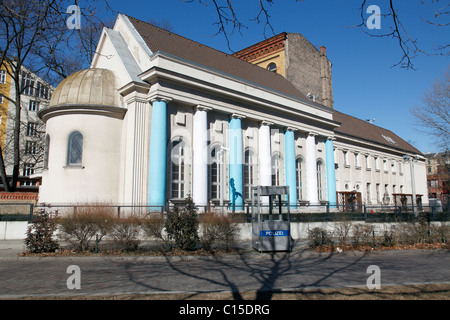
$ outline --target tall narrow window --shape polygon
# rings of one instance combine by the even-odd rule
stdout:
[[[34,86],[35,82],[34,79],[32,79],[31,75],[25,72],[22,72],[22,93],[26,95],[33,95],[34,93]]]
[[[220,146],[213,146],[210,152],[210,156],[208,168],[209,183],[210,189],[210,199],[220,199],[221,195],[220,176],[222,167],[221,163],[223,155],[220,154]]]
[[[323,200],[322,179],[322,161],[318,160],[320,161],[317,161],[317,185],[318,191],[317,189],[318,194],[318,198],[319,200]]]
[[[67,165],[71,166],[72,165],[81,165],[82,163],[83,140],[83,136],[80,132],[76,131],[72,133],[71,133],[68,140],[68,152]]]
[[[0,84],[5,84],[6,80],[6,71],[4,70],[0,70]]]
[[[29,122],[27,125],[27,127],[26,136],[33,137],[37,137],[38,135],[37,127],[37,123]]]
[[[251,188],[254,184],[255,168],[255,158],[253,153],[251,150],[247,149],[244,154],[244,199],[250,199],[251,197]]]
[[[282,170],[281,165],[281,156],[278,154],[274,154],[272,157],[272,185],[275,186],[280,186],[282,182],[281,179],[281,174]]]
[[[184,144],[182,140],[172,142],[171,161],[172,165],[171,166],[171,198],[184,198],[185,186],[185,151]]]
[[[303,193],[303,182],[302,177],[303,179],[302,172],[302,158],[297,158],[296,161],[296,167],[297,185],[297,199],[302,199]]]
[[[49,150],[50,144],[50,136],[47,134],[45,138],[44,150],[43,167],[44,169],[48,169]]]

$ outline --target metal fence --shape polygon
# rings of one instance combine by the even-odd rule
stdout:
[[[290,216],[292,222],[313,222],[336,221],[393,222],[410,222],[427,220],[428,221],[450,221],[450,211],[448,206],[424,205],[413,208],[409,206],[361,205],[355,205],[351,207],[346,206],[323,204],[325,205],[301,205],[290,208]],[[139,206],[125,205],[38,205],[31,203],[0,203],[0,221],[33,221],[33,215],[40,210],[51,210],[59,215],[63,215],[79,210],[89,208],[94,209],[92,212],[100,208],[107,209],[119,218],[125,218],[131,216],[144,217],[150,213],[159,213],[164,214],[171,210],[176,206],[153,206],[143,205]],[[252,212],[250,204],[245,204],[239,208],[234,208],[228,205],[224,206],[215,205],[201,207],[197,207],[197,211],[200,215],[205,212],[213,212],[231,215],[234,221],[239,222],[251,222],[251,218]],[[273,205],[272,208],[277,211],[277,205]]]

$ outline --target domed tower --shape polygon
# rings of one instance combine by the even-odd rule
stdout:
[[[117,90],[114,72],[106,69],[92,68],[77,72],[69,76],[58,85],[53,94],[48,107],[39,111],[39,116],[46,124],[44,167],[39,199],[40,203],[73,203],[102,202],[117,203],[119,198],[119,185],[121,169],[122,124],[126,109],[122,105],[121,97]]]

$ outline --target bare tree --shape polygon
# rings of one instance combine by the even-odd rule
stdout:
[[[426,91],[420,105],[417,106],[411,110],[411,112],[417,120],[419,130],[426,134],[428,134],[434,138],[436,144],[439,148],[446,149],[450,148],[450,65],[441,78],[436,79],[431,88]]]
[[[419,41],[408,29],[403,22],[404,17],[400,13],[402,8],[406,6],[410,6],[412,1],[407,1],[385,0],[381,3],[377,2],[379,5],[383,4],[389,10],[385,12],[379,14],[384,18],[382,32],[372,32],[367,27],[367,20],[369,16],[366,10],[370,5],[374,4],[373,1],[360,0],[359,10],[361,19],[360,25],[351,26],[360,28],[365,33],[372,37],[382,37],[391,38],[396,41],[401,52],[401,58],[393,65],[410,69],[414,69],[413,59],[419,55],[450,55],[448,39],[443,39],[443,43],[438,44],[432,48],[426,48]],[[184,2],[191,3],[195,2],[206,6],[210,5],[213,7],[217,20],[214,24],[217,28],[216,35],[223,35],[230,50],[230,36],[236,32],[242,33],[243,30],[248,28],[242,19],[242,12],[237,12],[235,5],[236,1],[230,0],[184,0]],[[450,5],[448,0],[416,0],[423,9],[417,24],[427,25],[431,25],[437,28],[445,28],[450,26]],[[250,14],[254,17],[249,20],[255,23],[264,25],[263,32],[264,37],[275,33],[271,21],[270,12],[270,8],[277,0],[254,0],[253,10]],[[308,0],[294,0],[297,2],[303,2]]]

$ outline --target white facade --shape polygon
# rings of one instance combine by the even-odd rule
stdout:
[[[50,139],[48,154],[48,168],[44,169],[40,197],[40,203],[70,203],[101,202],[128,205],[163,205],[178,202],[190,195],[196,204],[201,206],[232,203],[239,207],[239,199],[244,204],[250,200],[249,189],[251,185],[290,185],[296,204],[318,204],[330,201],[327,191],[327,170],[335,164],[327,164],[325,141],[331,137],[335,138],[336,186],[338,191],[359,189],[369,204],[377,202],[375,185],[388,186],[389,191],[411,193],[409,166],[402,162],[402,153],[398,150],[360,141],[351,141],[334,132],[340,125],[333,117],[333,110],[322,106],[162,51],[152,52],[148,45],[151,39],[145,40],[126,16],[119,15],[114,28],[103,30],[91,68],[70,76],[58,86],[48,108],[39,114],[47,122],[47,133]],[[75,131],[82,136],[82,161],[70,164],[71,136]],[[425,163],[421,160],[415,163],[417,193],[426,195]],[[388,172],[376,171],[373,156],[395,162],[395,167],[389,167]],[[354,162],[342,166],[344,153],[358,153],[360,162],[356,167]],[[370,167],[366,169],[364,157],[367,153],[371,161]],[[370,195],[365,194],[367,184],[370,184]]]

